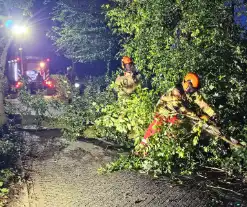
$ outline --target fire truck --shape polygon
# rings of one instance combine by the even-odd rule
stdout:
[[[23,86],[23,81],[25,81],[27,86],[27,89],[32,93],[36,93],[36,91],[41,90],[47,90],[48,95],[51,95],[52,92],[55,86],[54,85],[52,80],[50,79],[49,66],[50,59],[49,58],[45,59],[40,57],[28,56],[27,56],[22,59],[18,57],[14,59],[8,61],[7,70],[6,69],[6,74],[8,81],[8,94],[18,93],[19,89]]]

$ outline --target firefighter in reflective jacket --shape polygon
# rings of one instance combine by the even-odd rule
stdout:
[[[117,86],[116,90],[117,90],[119,95],[129,95],[135,91],[138,86],[140,82],[140,78],[139,75],[136,70],[132,60],[130,57],[126,56],[125,55],[122,59],[122,67],[124,71],[124,75],[122,76],[118,76],[115,82],[116,86]]]
[[[146,145],[149,137],[160,131],[160,127],[165,123],[178,124],[179,121],[178,114],[184,114],[191,117],[199,116],[195,112],[188,108],[188,105],[191,104],[197,105],[204,114],[200,118],[206,120],[211,119],[212,121],[216,121],[216,115],[213,109],[204,101],[202,96],[199,94],[200,82],[198,75],[190,72],[184,78],[182,84],[178,85],[174,88],[170,90],[164,95],[161,97],[156,106],[156,113],[155,117],[153,121],[149,126],[145,133],[143,140],[142,138],[141,146]]]

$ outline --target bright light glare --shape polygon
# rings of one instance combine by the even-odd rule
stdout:
[[[12,31],[14,34],[19,35],[25,34],[28,33],[28,27],[23,25],[22,26],[18,25],[14,25],[16,26],[13,26]]]
[[[75,83],[75,87],[78,88],[80,87],[80,84],[79,83]]]
[[[40,62],[40,67],[43,68],[44,68],[46,64],[44,63],[46,62]]]

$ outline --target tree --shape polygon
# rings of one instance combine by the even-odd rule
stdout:
[[[203,78],[204,91],[208,94],[210,100],[218,110],[222,117],[226,120],[237,118],[243,122],[242,127],[247,121],[245,117],[247,108],[245,106],[247,97],[245,92],[247,80],[246,71],[246,41],[245,32],[243,28],[236,24],[232,24],[233,15],[232,8],[234,6],[236,17],[247,11],[239,9],[247,5],[241,1],[234,1],[234,4],[226,4],[225,0],[215,1],[208,1],[196,0],[188,2],[184,1],[156,0],[152,1],[146,0],[138,0],[134,1],[130,0],[124,1],[113,0],[111,4],[106,5],[108,24],[115,32],[122,36],[127,36],[123,40],[124,53],[132,56],[139,68],[151,81],[157,92],[162,92],[176,83],[186,72],[191,71],[198,72]]]
[[[195,0],[188,1],[178,0],[111,0],[111,2],[105,6],[108,25],[121,39],[123,49],[122,53],[132,56],[139,69],[147,79],[149,79],[157,95],[159,95],[180,81],[185,74],[190,71],[195,72],[202,76],[202,90],[204,94],[220,116],[222,130],[229,136],[231,136],[246,144],[247,140],[247,135],[246,131],[247,127],[247,77],[246,70],[247,66],[246,49],[246,33],[245,28],[236,23],[237,16],[246,15],[246,1],[238,0],[228,2],[224,0],[213,1]],[[218,158],[214,160],[223,166],[228,165],[228,169],[234,169],[247,171],[247,164],[243,157],[246,155],[246,147],[241,151],[232,151],[229,155],[229,159]],[[187,153],[188,157],[181,153],[176,161],[186,156],[185,163],[192,166],[198,161],[195,153],[199,148],[194,147],[188,148],[190,141],[184,143],[181,140],[182,151]],[[167,147],[169,143],[164,143],[162,139],[156,146],[164,156],[164,151],[161,150],[161,141],[167,153],[172,149],[177,153],[181,148],[176,147],[172,148]],[[152,152],[154,162],[158,161],[160,165],[171,163],[164,161],[163,157],[158,160],[158,153]],[[217,150],[215,148],[205,155],[214,154]],[[204,157],[200,162],[210,161],[210,159]],[[148,163],[152,167],[161,166]],[[174,159],[174,155],[170,153],[172,160]],[[189,160],[194,161],[188,164]]]
[[[0,29],[0,126],[1,126],[5,123],[6,119],[4,109],[4,85],[5,81],[4,72],[6,67],[6,63],[7,53],[10,45],[12,41],[12,36],[8,28],[3,27],[1,28]],[[0,16],[4,18],[2,18],[3,24],[8,17],[12,19],[13,11],[18,12],[16,11],[17,9],[23,14],[21,15],[25,15],[29,14],[29,9],[31,8],[32,4],[32,0],[0,0]]]
[[[52,19],[56,24],[48,35],[54,43],[57,52],[74,61],[75,62],[87,62],[95,60],[107,60],[112,59],[114,52],[115,46],[115,42],[114,38],[110,33],[107,28],[104,22],[104,17],[101,11],[101,7],[94,0],[88,1],[64,0],[59,0],[56,4],[51,15],[52,15]]]

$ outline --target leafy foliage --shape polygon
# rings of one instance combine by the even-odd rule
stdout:
[[[124,1],[112,0],[110,4],[104,6],[108,23],[115,34],[122,38],[123,54],[131,56],[146,80],[150,81],[152,85],[152,91],[141,87],[135,93],[128,97],[120,97],[116,99],[115,94],[110,90],[100,90],[101,80],[90,79],[85,82],[86,88],[82,96],[74,95],[71,104],[60,104],[60,108],[64,113],[56,120],[62,127],[66,135],[75,138],[82,135],[89,126],[94,126],[100,136],[113,138],[116,142],[135,144],[138,151],[147,153],[146,157],[129,156],[121,158],[106,167],[111,171],[118,169],[139,169],[159,175],[160,174],[177,172],[181,174],[191,174],[197,170],[206,166],[222,168],[230,175],[239,174],[245,177],[247,170],[247,164],[245,160],[247,151],[245,147],[238,149],[231,148],[222,141],[205,133],[202,121],[192,125],[189,120],[185,120],[180,126],[171,126],[165,123],[160,133],[154,136],[146,149],[138,149],[138,144],[153,116],[153,110],[159,96],[176,83],[189,71],[196,72],[202,76],[202,92],[209,102],[215,109],[220,117],[221,129],[227,137],[231,136],[240,141],[244,146],[247,141],[246,124],[247,101],[246,86],[247,81],[246,70],[246,39],[245,32],[242,27],[234,22],[236,16],[241,15],[242,0],[228,3],[224,1],[181,1],[159,0],[150,1],[146,0],[128,0]],[[98,19],[83,10],[77,10],[81,5],[73,6],[70,1],[59,1],[54,11],[54,20],[59,22],[51,35],[59,51],[63,53],[68,57],[77,61],[88,61],[107,57],[109,53],[100,53],[104,51],[111,51],[102,46],[107,45],[111,38],[106,34],[106,40],[97,34],[101,34]],[[89,24],[97,28],[88,28]],[[60,8],[62,10],[61,14],[57,13]],[[100,42],[101,38],[105,40]]]
[[[246,38],[244,29],[234,21],[246,11],[241,9],[247,3],[240,1],[234,1],[227,3],[223,1],[180,1],[158,0],[151,1],[145,0],[125,1],[113,0],[104,6],[108,23],[114,32],[122,37],[123,54],[131,56],[146,79],[151,81],[154,93],[158,96],[178,82],[189,71],[197,72],[202,78],[202,91],[204,95],[220,117],[220,124],[223,132],[227,135],[246,143],[247,139],[246,128],[246,106],[247,102],[246,85]],[[148,150],[148,157],[139,159],[137,167],[156,174],[163,173],[170,173],[176,169],[184,173],[191,173],[196,169],[206,165],[222,167],[230,174],[239,172],[245,175],[247,168],[244,158],[246,154],[246,148],[238,149],[228,149],[223,142],[211,137],[210,141],[206,143],[202,140],[208,140],[198,127],[198,134],[191,129],[187,130],[163,126],[163,132],[153,138]],[[177,140],[169,139],[170,130],[175,131]],[[127,128],[127,124],[123,122],[121,129]],[[135,114],[131,104],[129,108]]]
[[[90,77],[84,79],[83,83],[85,87],[83,95],[79,95],[79,92],[74,90],[72,98],[72,102],[69,104],[61,104],[58,106],[62,113],[57,119],[53,120],[55,125],[62,127],[65,135],[71,139],[75,139],[83,135],[85,130],[89,127],[94,125],[96,119],[102,115],[102,109],[116,99],[115,98],[114,94],[110,93],[104,89],[105,85],[104,77],[100,77],[96,78]]]
[[[22,143],[20,139],[20,135],[14,131],[14,128],[11,128],[8,134],[5,134],[5,135],[1,137],[0,144],[0,206],[5,206],[6,202],[7,202],[9,190],[9,186],[10,184],[17,175],[16,168],[16,164],[19,158]]]
[[[131,138],[131,139],[138,140],[143,134],[146,127],[150,121],[152,117],[153,111],[153,104],[155,99],[152,92],[148,92],[147,88],[143,89],[139,88],[136,93],[133,94],[129,97],[119,97],[117,101],[112,103],[108,105],[102,109],[102,116],[96,120],[96,126],[99,132],[102,137],[112,137],[115,141],[120,142],[124,142]],[[113,88],[116,86],[112,83],[111,87]]]
[[[72,95],[72,87],[69,81],[65,76],[59,75],[51,75],[50,78],[54,81],[55,89],[55,93],[58,98],[62,100],[66,100],[70,98]]]
[[[31,115],[35,116],[36,124],[39,126],[41,126],[42,120],[43,122],[45,118],[50,115],[49,105],[50,106],[49,100],[45,100],[44,97],[45,96],[41,93],[37,94],[34,96],[29,94],[29,92],[24,89],[24,90],[21,91],[20,96],[20,100],[23,106],[20,112],[24,115]]]
[[[44,121],[51,118],[56,117],[56,109],[58,105],[58,100],[54,97],[47,98],[44,96],[47,92],[45,90],[41,91],[37,91],[36,95],[30,94],[30,93],[26,84],[24,80],[23,79],[24,84],[23,86],[18,93],[18,104],[22,106],[23,107],[15,107],[17,106],[15,102],[14,103],[7,101],[5,104],[5,109],[6,113],[11,114],[19,114],[23,117],[35,118],[33,119],[33,123],[39,127],[41,127]]]
[[[107,60],[112,58],[116,42],[112,35],[108,30],[104,22],[104,17],[102,16],[100,7],[94,0],[88,1],[78,1],[72,0],[68,1],[64,0],[59,0],[61,1],[57,1],[56,5],[53,10],[52,15],[52,19],[56,24],[48,35],[53,41],[55,46],[58,53],[62,54],[66,57],[75,61],[76,62],[87,62],[95,60]]]

